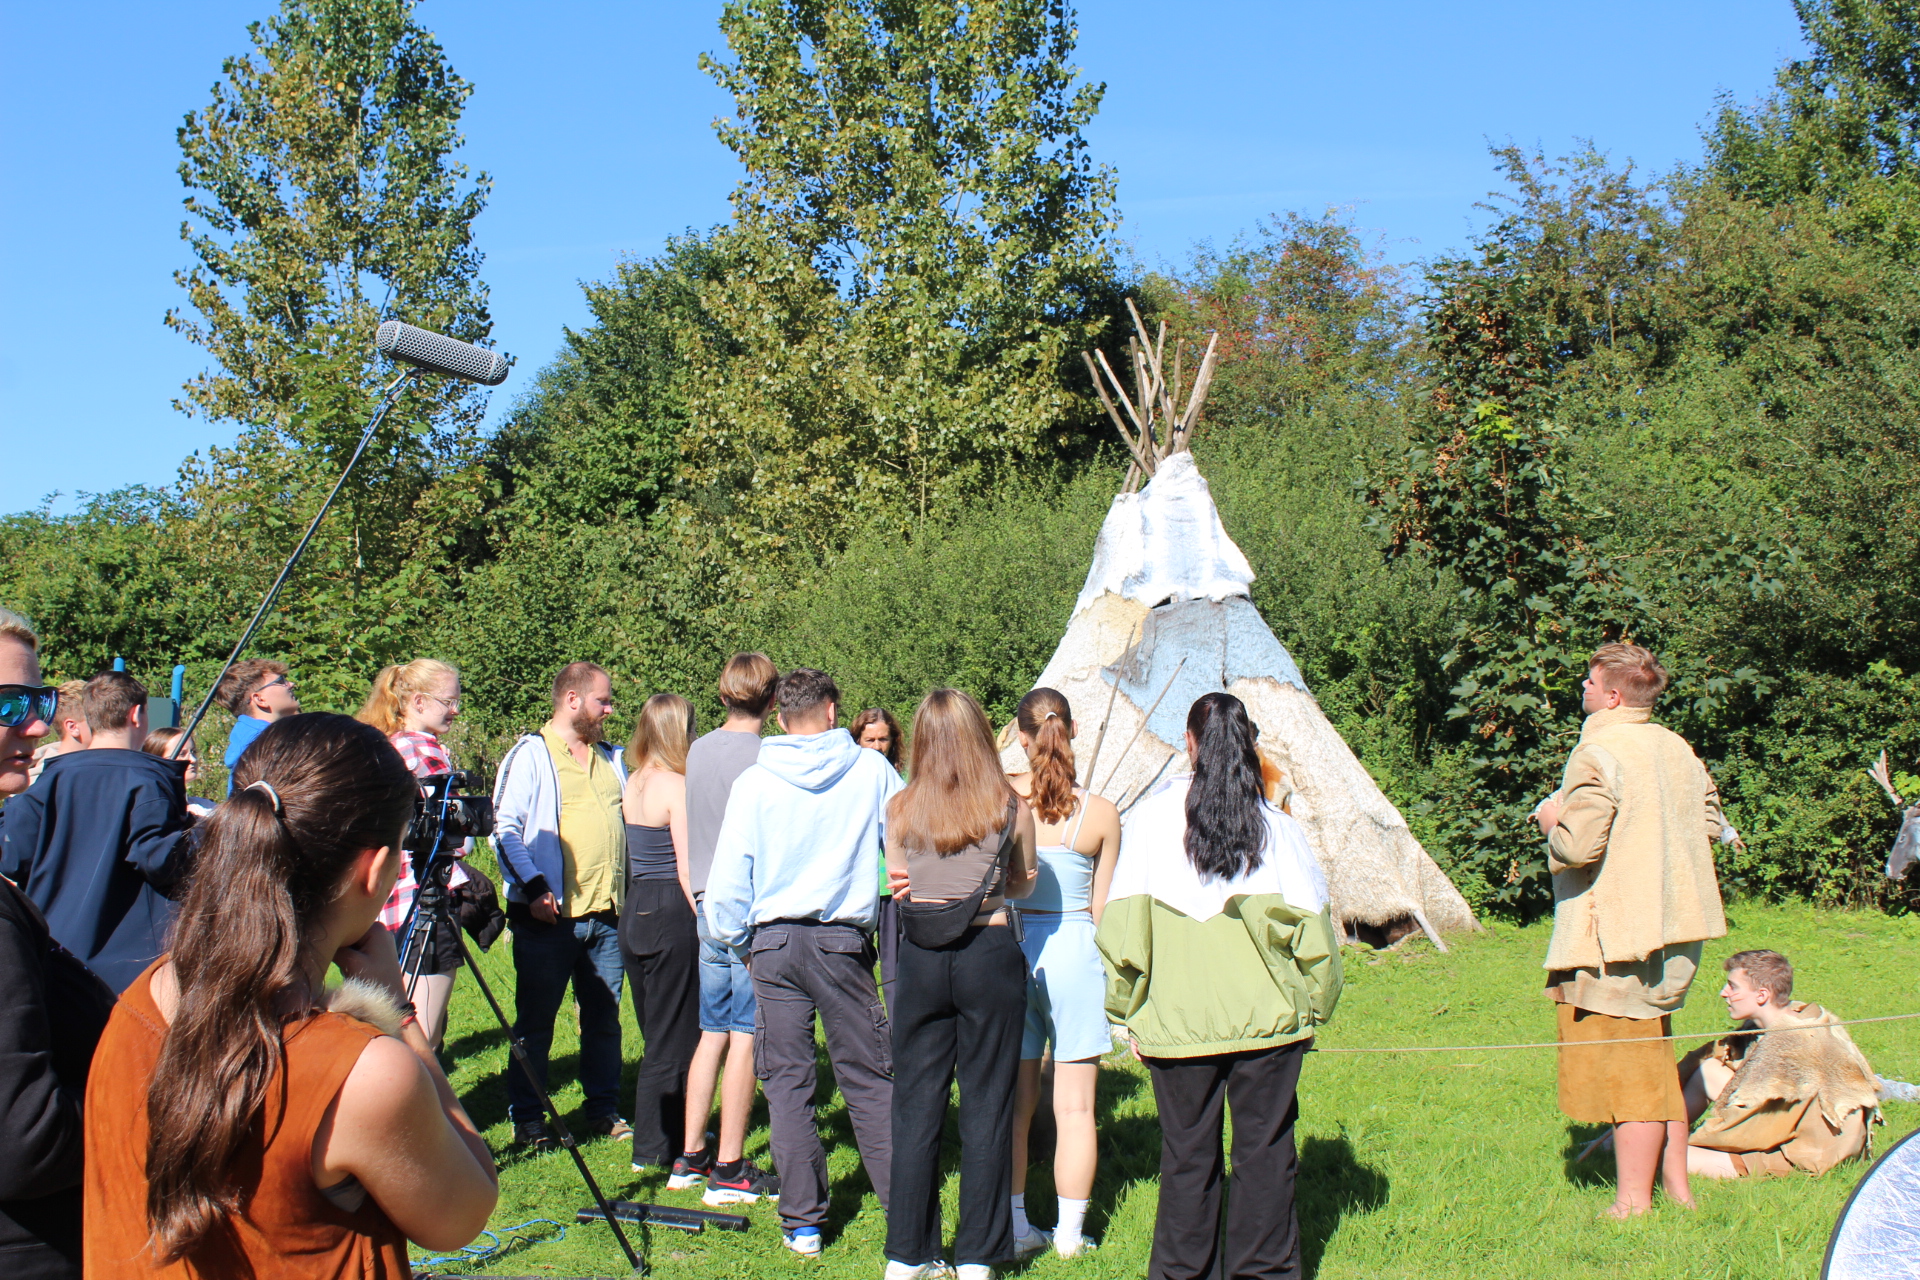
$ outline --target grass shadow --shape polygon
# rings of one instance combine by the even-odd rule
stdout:
[[[1299,1148],[1296,1194],[1304,1275],[1315,1276],[1328,1244],[1347,1215],[1371,1213],[1385,1206],[1390,1196],[1390,1182],[1384,1171],[1361,1162],[1345,1135],[1335,1138],[1308,1136]]]
[[[1570,1184],[1582,1188],[1613,1187],[1617,1180],[1612,1153],[1597,1150],[1582,1162],[1576,1158],[1592,1142],[1610,1131],[1610,1125],[1569,1124],[1566,1129],[1567,1141],[1562,1153],[1564,1175]]]

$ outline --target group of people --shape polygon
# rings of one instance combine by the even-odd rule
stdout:
[[[1148,1069],[1163,1137],[1153,1277],[1299,1275],[1294,1132],[1301,1062],[1341,994],[1340,932],[1306,831],[1266,791],[1256,727],[1238,698],[1209,692],[1187,711],[1184,771],[1121,812],[1077,784],[1074,709],[1051,688],[1027,694],[1013,724],[1026,766],[1009,776],[985,711],[963,691],[936,688],[902,727],[877,707],[842,722],[839,690],[827,673],[739,653],[719,673],[723,723],[701,735],[692,703],[675,693],[647,698],[624,750],[604,740],[616,700],[607,670],[575,661],[553,677],[549,720],[506,750],[494,778],[495,852],[515,973],[514,1028],[540,1087],[507,1067],[514,1142],[535,1153],[556,1145],[542,1108],[555,1022],[570,990],[579,1015],[581,1129],[631,1141],[633,1166],[717,1206],[776,1199],[785,1247],[819,1256],[830,1209],[816,1038],[821,1031],[865,1174],[887,1216],[886,1280],[985,1279],[996,1262],[1089,1251],[1099,1065],[1118,1038]],[[380,671],[358,717],[302,712],[285,664],[236,663],[215,694],[235,715],[225,801],[191,803],[192,745],[147,729],[144,690],[123,672],[56,689],[41,686],[32,628],[0,613],[0,990],[0,1138],[21,1153],[0,1176],[0,1253],[16,1276],[406,1274],[406,1243],[449,1249],[477,1235],[498,1198],[494,1158],[448,1085],[438,1051],[463,952],[454,934],[411,929],[426,867],[403,846],[422,780],[455,767],[444,739],[462,707],[455,669],[426,658]],[[1711,778],[1683,741],[1649,719],[1667,676],[1644,648],[1608,645],[1589,664],[1584,730],[1560,789],[1536,811],[1556,880],[1547,995],[1560,1006],[1560,1105],[1574,1121],[1612,1125],[1621,1216],[1649,1206],[1655,1177],[1687,1204],[1687,1176],[1821,1170],[1865,1150],[1875,1110],[1872,1073],[1830,1013],[1791,1001],[1792,967],[1773,951],[1732,956],[1723,995],[1743,1031],[1676,1061],[1664,1036],[1711,938],[1725,934],[1709,843],[1726,831]],[[1050,1073],[1054,1134],[1052,1230],[1027,1217],[1028,1138]],[[959,1214],[949,1254],[940,1209],[942,1137],[958,1082]],[[631,997],[643,1041],[630,1120],[620,1112],[622,994]],[[745,1154],[756,1090],[765,1096],[770,1170]],[[1235,1194],[1223,1196],[1228,1109]],[[462,858],[450,882],[486,880]]]

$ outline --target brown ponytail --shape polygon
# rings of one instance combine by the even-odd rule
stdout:
[[[1075,810],[1074,786],[1076,767],[1071,741],[1071,708],[1064,695],[1050,688],[1036,688],[1023,698],[1016,711],[1016,723],[1031,743],[1027,752],[1032,768],[1029,802],[1038,820],[1046,825],[1061,822]]]
[[[269,1083],[283,1061],[283,1019],[309,1009],[315,996],[302,973],[302,952],[358,852],[398,843],[415,801],[416,785],[397,751],[377,729],[345,716],[309,713],[274,723],[249,748],[235,770],[233,795],[207,822],[197,865],[174,925],[171,961],[180,994],[148,1089],[147,1212],[155,1257],[162,1266],[182,1260],[240,1206],[231,1166],[262,1108]]]

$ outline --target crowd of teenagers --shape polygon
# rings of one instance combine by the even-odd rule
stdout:
[[[777,1199],[782,1243],[802,1257],[821,1254],[830,1205],[816,1039],[822,1035],[865,1176],[886,1215],[885,1278],[989,1277],[991,1267],[1042,1253],[1085,1255],[1097,1158],[1096,1091],[1103,1056],[1131,1051],[1150,1075],[1163,1144],[1149,1275],[1170,1280],[1300,1275],[1294,1133],[1301,1062],[1341,994],[1341,942],[1321,868],[1301,825],[1268,795],[1253,722],[1231,694],[1206,693],[1187,712],[1184,771],[1121,812],[1076,784],[1074,710],[1056,690],[1029,692],[1012,724],[1026,763],[1010,777],[985,712],[963,691],[935,688],[903,728],[882,708],[844,718],[833,679],[745,652],[719,673],[724,722],[703,735],[686,697],[647,697],[624,750],[605,741],[614,681],[595,663],[572,662],[552,679],[550,719],[508,747],[495,775],[493,844],[515,977],[513,1029],[544,1089],[555,1022],[571,990],[579,1025],[580,1130],[631,1141],[633,1169],[717,1207]],[[462,707],[458,673],[426,658],[380,671],[358,717],[302,712],[286,665],[261,659],[234,665],[215,695],[236,716],[222,801],[190,799],[199,757],[175,732],[147,730],[145,690],[122,672],[59,688],[40,685],[37,638],[22,618],[0,613],[0,1097],[0,1262],[11,1277],[407,1275],[407,1244],[454,1249],[481,1231],[498,1199],[494,1157],[448,1084],[438,1053],[464,952],[457,931],[410,928],[430,865],[402,846],[424,779],[455,768],[444,739]],[[1658,1168],[1669,1196],[1687,1204],[1686,1176],[1818,1171],[1863,1152],[1875,1113],[1871,1071],[1829,1014],[1791,1000],[1792,968],[1773,951],[1732,956],[1722,997],[1747,1032],[1813,1025],[1789,1047],[1741,1033],[1675,1061],[1664,1035],[1709,939],[1724,933],[1708,841],[1724,829],[1711,779],[1679,738],[1648,722],[1666,675],[1643,649],[1608,645],[1589,670],[1586,728],[1561,788],[1538,812],[1560,898],[1546,993],[1561,1005],[1560,1103],[1570,1117],[1613,1126],[1621,1213],[1645,1209]],[[557,1145],[537,1090],[511,1065],[505,1074],[514,1144],[533,1154]],[[943,1134],[958,1083],[959,1207],[950,1250],[941,1212]],[[463,856],[447,879],[477,911],[459,919],[484,945],[493,883]],[[629,1118],[622,1115],[622,993],[631,998],[643,1043]],[[1056,1197],[1044,1231],[1026,1213],[1028,1165],[1049,1158]],[[757,1091],[765,1100],[769,1170],[745,1152]],[[1032,1151],[1029,1135],[1051,1080],[1053,1151]],[[1234,1189],[1225,1193],[1227,1111]]]

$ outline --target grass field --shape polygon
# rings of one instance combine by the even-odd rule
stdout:
[[[1611,1159],[1575,1166],[1570,1156],[1598,1130],[1568,1124],[1555,1108],[1553,1052],[1530,1051],[1310,1056],[1301,1083],[1299,1198],[1307,1272],[1324,1280],[1538,1277],[1815,1277],[1833,1221],[1864,1166],[1847,1166],[1817,1181],[1801,1177],[1730,1184],[1696,1181],[1697,1213],[1665,1205],[1626,1225],[1595,1217],[1611,1198]],[[1393,952],[1347,951],[1347,990],[1320,1047],[1494,1044],[1552,1039],[1551,1007],[1539,992],[1548,927],[1494,926],[1440,954],[1422,941]],[[1731,935],[1708,945],[1705,966],[1675,1032],[1713,1031],[1727,1025],[1717,991],[1721,958],[1743,948],[1776,947],[1796,962],[1796,994],[1851,1018],[1920,1011],[1920,920],[1741,904],[1730,909]],[[468,977],[460,980],[448,1042],[456,1087],[503,1162],[496,1229],[541,1216],[570,1224],[564,1241],[536,1226],[486,1264],[448,1263],[435,1272],[620,1276],[627,1270],[605,1225],[571,1225],[574,1210],[590,1201],[564,1152],[529,1158],[509,1150],[504,1088],[505,1042]],[[634,1232],[659,1277],[879,1277],[885,1221],[860,1171],[838,1096],[821,1111],[834,1181],[833,1221],[822,1260],[808,1263],[781,1249],[773,1207],[752,1206],[749,1233]],[[1021,1269],[1036,1280],[1144,1275],[1155,1208],[1158,1138],[1150,1086],[1139,1066],[1111,1059],[1099,1089],[1103,1160],[1088,1224],[1102,1249],[1072,1262],[1045,1256]],[[697,1192],[666,1193],[661,1176],[631,1174],[626,1144],[602,1140],[584,1149],[609,1196],[698,1206]],[[1855,1037],[1880,1075],[1920,1081],[1920,1020],[1856,1027]],[[563,1113],[576,1113],[575,1041],[564,1017],[553,1060]],[[1874,1140],[1878,1152],[1920,1123],[1920,1105],[1891,1104]],[[481,961],[504,1001],[511,991],[512,970],[504,941]],[[1052,1190],[1044,1164],[1029,1185],[1036,1221],[1051,1223]],[[640,1045],[627,1008],[628,1098]],[[765,1162],[764,1112],[748,1153]],[[949,1239],[956,1183],[947,1185]]]

